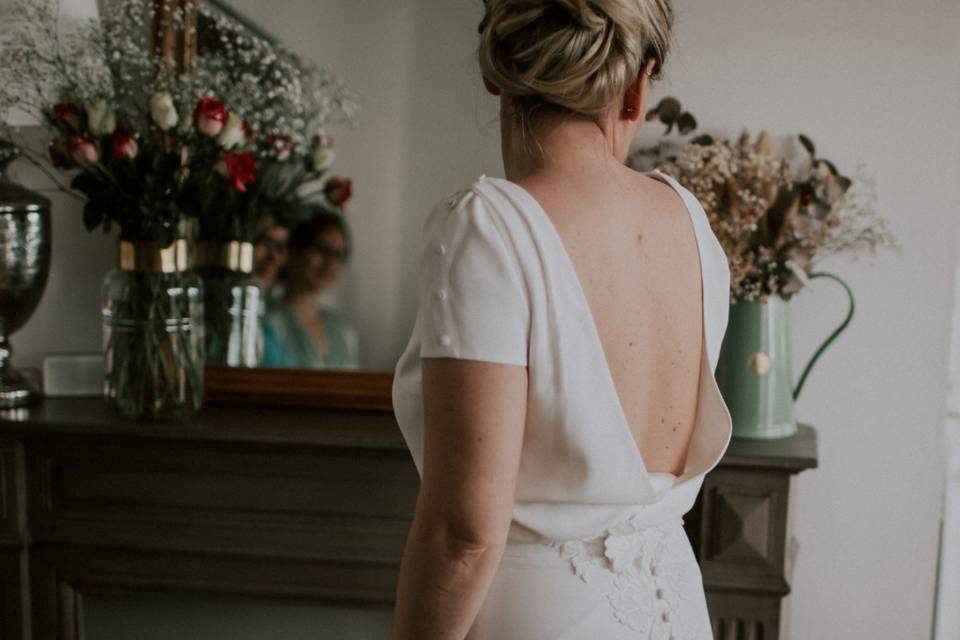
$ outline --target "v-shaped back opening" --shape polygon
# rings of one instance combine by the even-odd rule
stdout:
[[[684,464],[684,471],[679,475],[664,471],[650,471],[644,459],[643,454],[633,430],[630,425],[605,352],[594,313],[590,307],[581,281],[568,251],[553,221],[533,194],[520,185],[505,179],[494,178],[497,180],[509,184],[531,202],[555,244],[569,274],[576,287],[581,305],[586,311],[591,329],[592,339],[600,361],[608,388],[620,419],[619,429],[621,434],[629,438],[638,463],[645,474],[671,475],[679,480],[688,475],[689,461],[689,449]],[[693,212],[680,190],[671,181],[669,177],[656,170],[644,174],[655,178],[671,187],[681,199],[686,211],[696,245],[700,279],[701,339],[700,360],[698,366],[697,406],[695,410],[694,425],[688,445],[696,435],[702,416],[702,388],[704,384],[704,360],[708,358],[707,354],[706,313],[706,298],[702,243]],[[713,375],[708,363],[707,374]]]

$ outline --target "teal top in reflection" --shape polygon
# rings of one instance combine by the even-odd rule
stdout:
[[[264,320],[264,346],[262,362],[263,366],[272,367],[360,369],[358,333],[342,314],[332,309],[322,307],[317,309],[326,333],[327,351],[322,353],[314,339],[286,305],[280,300],[269,305]]]

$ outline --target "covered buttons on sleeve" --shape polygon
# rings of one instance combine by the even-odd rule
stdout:
[[[505,239],[499,214],[486,199],[471,189],[463,191],[443,199],[434,207],[424,224],[418,276],[419,318],[421,337],[420,357],[450,357],[522,365],[527,365],[530,308],[519,261],[511,244]]]

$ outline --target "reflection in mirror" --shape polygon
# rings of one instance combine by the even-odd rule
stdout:
[[[350,254],[349,228],[343,214],[317,204],[309,218],[288,230],[277,226],[264,234],[257,246],[256,272],[267,289],[267,309],[263,320],[264,340],[262,366],[273,367],[358,369],[360,365],[359,340],[356,328],[346,315],[322,301],[322,295],[336,283]]]
[[[502,175],[499,129],[499,101],[485,91],[477,67],[475,45],[483,5],[480,1],[419,0],[415,2],[388,0],[361,2],[354,0],[286,0],[270,3],[254,0],[203,0],[243,18],[260,34],[273,38],[315,65],[329,66],[360,99],[359,127],[333,123],[326,132],[334,138],[336,155],[333,173],[353,178],[355,189],[345,214],[352,233],[352,254],[333,283],[319,295],[320,305],[344,312],[359,335],[360,371],[392,374],[400,354],[409,342],[418,311],[417,266],[423,221],[440,198],[471,183],[481,175]],[[256,372],[298,384],[311,376],[286,368],[269,368]],[[263,233],[257,251],[267,255],[276,244],[263,241]],[[271,259],[278,279],[280,256]],[[310,372],[322,375],[339,370],[330,368]],[[199,45],[202,57],[207,38],[201,38]],[[282,290],[282,283],[273,289],[274,296]]]
[[[259,322],[262,333],[262,348],[253,360],[263,367],[307,369],[361,369],[361,345],[355,322],[330,299],[336,297],[335,288],[350,255],[350,232],[344,208],[352,193],[351,180],[333,174],[328,170],[333,159],[333,139],[323,127],[307,133],[317,144],[317,152],[310,156],[311,167],[322,172],[323,178],[306,182],[286,199],[291,205],[265,215],[254,243],[254,275],[262,291],[262,314]],[[202,59],[224,55],[227,51],[225,43],[244,43],[250,35],[272,43],[271,53],[282,57],[290,66],[301,69],[303,78],[316,78],[314,64],[289,50],[284,43],[225,2],[209,0],[198,13],[198,55]],[[287,140],[287,156],[295,143],[281,131],[275,131],[270,139]],[[270,109],[266,101],[262,108]]]

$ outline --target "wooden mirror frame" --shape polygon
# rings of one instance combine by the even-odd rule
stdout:
[[[212,404],[247,405],[347,409],[392,412],[392,372],[368,371],[264,368],[242,368],[208,365],[205,369],[205,403]],[[185,12],[187,25],[197,25],[197,11],[195,0],[155,0],[154,24],[152,45],[165,64],[189,72],[194,69],[198,53],[196,39],[177,31],[170,18],[174,5]],[[239,22],[259,36],[270,41],[276,40],[219,0],[208,0],[219,10]]]
[[[281,406],[290,407],[347,409],[392,412],[392,372],[309,369],[255,368],[243,368],[208,365],[205,369],[205,402],[212,404]]]

